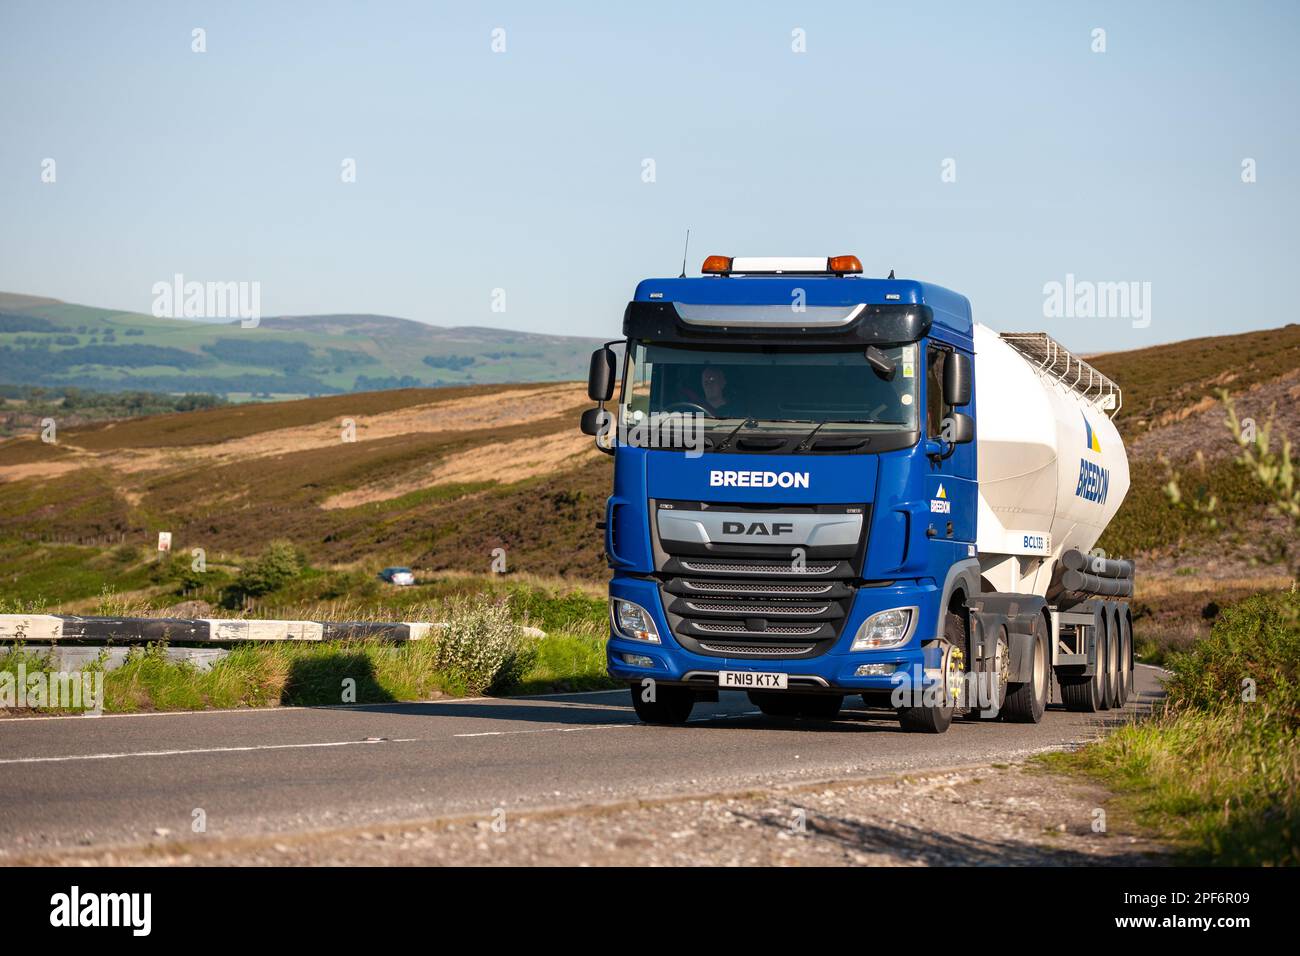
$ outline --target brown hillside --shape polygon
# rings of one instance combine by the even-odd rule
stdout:
[[[0,539],[151,543],[158,530],[170,530],[179,553],[198,547],[237,559],[257,553],[272,538],[291,538],[317,566],[400,561],[428,569],[486,569],[494,548],[505,547],[510,569],[595,578],[604,576],[601,535],[594,527],[610,489],[611,463],[577,432],[578,413],[589,404],[580,384],[480,386],[376,392],[279,403],[235,406],[61,430],[57,446],[27,438],[0,442]],[[1108,552],[1139,557],[1145,568],[1219,576],[1275,573],[1288,547],[1285,528],[1265,514],[1260,491],[1234,462],[1215,388],[1228,386],[1238,397],[1239,412],[1263,421],[1275,410],[1279,426],[1300,440],[1300,325],[1273,331],[1204,339],[1097,357],[1091,360],[1125,388],[1125,408],[1117,419],[1129,445],[1134,483],[1124,506],[1100,543]],[[1161,456],[1181,463],[1189,493],[1202,489],[1218,497],[1217,529],[1168,501]],[[1207,472],[1193,472],[1188,463],[1198,450],[1206,454]],[[343,419],[355,421],[355,442],[342,441]]]
[[[200,546],[213,553],[253,554],[273,538],[291,537],[315,563],[352,563],[378,550],[405,553],[426,567],[486,566],[494,547],[508,547],[511,566],[528,571],[594,574],[601,540],[590,532],[604,501],[593,489],[608,482],[608,463],[577,430],[576,421],[587,401],[581,386],[552,384],[536,386],[487,386],[362,394],[266,405],[237,406],[61,432],[57,446],[26,439],[0,443],[0,535],[69,541],[128,539],[148,542],[158,530],[172,530],[177,551]],[[355,422],[355,441],[343,441],[342,418]]]
[[[1126,352],[1103,354],[1089,359],[1091,364],[1122,386],[1125,406],[1115,421],[1128,441],[1149,429],[1171,424],[1207,408],[1205,399],[1214,399],[1217,389],[1224,388],[1235,393],[1272,380],[1300,368],[1300,324],[1290,324],[1278,329],[1195,339]]]

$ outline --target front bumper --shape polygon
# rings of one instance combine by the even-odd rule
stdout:
[[[911,581],[858,590],[841,634],[831,649],[815,657],[726,658],[692,653],[677,641],[668,628],[657,580],[618,574],[610,581],[610,597],[633,601],[647,610],[653,618],[660,638],[659,644],[627,638],[612,630],[607,646],[607,669],[611,678],[633,684],[648,678],[664,684],[716,688],[719,670],[786,673],[790,691],[855,693],[889,691],[907,675],[922,675],[940,665],[935,652],[922,647],[935,635],[940,595],[935,586]],[[855,652],[849,651],[858,628],[870,615],[888,608],[917,606],[919,617],[907,642],[899,647]],[[894,673],[860,677],[856,671],[865,664],[894,664]]]

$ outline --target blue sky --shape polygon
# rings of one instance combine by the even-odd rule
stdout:
[[[1296,270],[1300,5],[1293,3],[569,4],[1,2],[0,17],[0,289],[147,313],[154,283],[180,273],[190,280],[260,281],[263,313],[378,312],[426,321],[613,337],[638,279],[678,272],[685,228],[692,228],[691,272],[706,255],[860,255],[869,274],[927,278],[970,296],[978,319],[1000,330],[1047,330],[1076,350],[1099,351],[1284,324],[1295,317],[1268,304],[1268,292]],[[1077,280],[1151,282],[1151,322],[1043,317],[1044,283]],[[191,52],[193,28],[206,29],[207,53]],[[1241,182],[1242,159],[1256,160],[1258,182]],[[339,181],[343,159],[356,159],[356,183]],[[57,182],[41,183],[42,159],[56,160]],[[506,289],[506,312],[491,312],[492,289]],[[805,30],[807,53],[791,52],[794,29]],[[1091,52],[1096,27],[1106,30],[1106,53]],[[956,182],[941,182],[942,162],[955,159]],[[490,49],[496,27],[505,28],[506,52]],[[655,182],[642,182],[644,159],[655,161]]]

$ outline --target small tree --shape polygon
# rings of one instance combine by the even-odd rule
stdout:
[[[242,569],[233,586],[239,597],[258,597],[277,589],[298,576],[303,568],[302,556],[292,542],[281,539],[271,542],[253,564]]]
[[[1218,396],[1225,408],[1227,415],[1224,423],[1241,451],[1236,460],[1267,493],[1269,511],[1289,518],[1293,531],[1300,530],[1300,490],[1296,485],[1292,445],[1288,436],[1283,432],[1276,451],[1272,440],[1273,416],[1260,427],[1250,418],[1240,419],[1227,389],[1219,389]],[[1217,498],[1202,487],[1190,495],[1184,493],[1180,485],[1180,474],[1166,461],[1168,480],[1165,490],[1168,498],[1176,506],[1188,507],[1200,514],[1210,527],[1217,529],[1220,525],[1214,514],[1218,504]],[[1290,546],[1287,550],[1288,569],[1293,579],[1300,573],[1300,551]],[[1198,452],[1198,460],[1202,473],[1205,469],[1203,456]]]

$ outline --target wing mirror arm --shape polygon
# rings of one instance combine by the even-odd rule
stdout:
[[[944,419],[941,427],[940,436],[926,439],[924,451],[926,455],[936,462],[946,460],[954,454],[958,445],[969,443],[975,439],[975,423],[972,417],[960,412],[953,412],[950,416]]]

